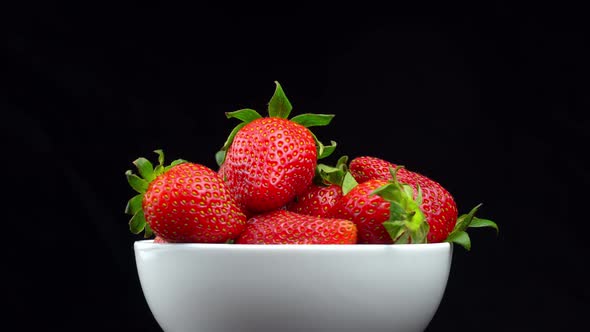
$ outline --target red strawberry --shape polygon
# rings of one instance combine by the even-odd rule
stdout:
[[[304,215],[284,210],[278,210],[258,215],[250,219],[245,230],[236,240],[236,244],[355,244],[357,240],[357,229],[353,222],[346,220],[338,219],[322,218]]]
[[[290,202],[287,206],[287,210],[302,214],[319,217],[329,217],[330,211],[342,196],[342,190],[341,186],[334,184],[326,185],[316,184],[310,185],[306,191],[300,195],[298,195],[294,201]]]
[[[374,190],[386,184],[388,181],[378,180],[371,180],[371,181],[360,184],[353,188],[345,197],[340,200],[334,209],[331,216],[353,221],[357,225],[358,231],[358,242],[365,244],[389,244],[394,243],[382,224],[389,219],[390,203],[386,201],[381,197],[377,195],[370,195]]]
[[[397,180],[401,183],[407,184],[411,186],[416,190],[419,185],[422,192],[422,203],[421,208],[425,215],[429,225],[428,242],[441,242],[445,240],[453,230],[457,220],[458,214],[457,206],[451,194],[437,182],[419,173],[410,171],[404,168],[400,168],[397,173]],[[361,183],[373,179],[388,180],[393,179],[389,168],[396,168],[397,165],[378,158],[372,157],[364,156],[353,159],[350,163],[350,171],[357,181]]]
[[[288,119],[292,107],[278,83],[277,88],[269,103],[269,117],[263,117],[253,109],[245,109],[234,112],[226,113],[228,118],[236,118],[243,121],[232,132],[221,150],[216,156],[229,189],[242,207],[252,213],[260,213],[277,209],[288,203],[297,195],[302,193],[312,182],[318,159],[328,156],[336,145],[326,147],[322,145],[307,127],[327,124],[332,120],[333,115],[321,115],[305,114]]]
[[[347,170],[347,166],[348,156],[342,156],[337,163],[335,168],[324,164],[318,164],[314,181],[303,193],[299,195],[286,206],[287,210],[303,214],[321,217],[328,217],[332,208],[343,195],[342,186]]]
[[[251,122],[239,131],[235,137],[233,143],[229,149],[224,164],[224,172],[228,185],[238,201],[251,211],[258,212],[273,210],[287,203],[297,194],[301,193],[312,181],[316,165],[317,155],[314,139],[308,129],[296,123],[280,118],[260,118]]]
[[[458,212],[456,204],[450,193],[438,183],[431,179],[418,173],[399,168],[394,178],[389,170],[397,166],[396,165],[378,158],[365,156],[353,159],[349,166],[350,171],[359,182],[370,181],[374,179],[386,180],[396,178],[400,183],[404,183],[413,188],[415,193],[417,188],[420,193],[419,197],[420,208],[424,213],[429,228],[427,238],[427,242],[440,242],[444,241],[459,244],[469,251],[471,247],[471,242],[467,232],[468,228],[478,228],[485,227],[494,228],[498,233],[499,229],[494,221],[475,217],[475,213],[481,207],[480,203],[468,213],[457,217]]]
[[[130,221],[130,229],[133,233],[138,234],[145,230],[146,237],[151,236],[152,231],[158,237],[165,239],[170,242],[223,242],[236,237],[242,232],[246,224],[246,217],[230,194],[225,184],[216,172],[205,166],[180,160],[174,162],[169,166],[163,166],[164,158],[161,150],[157,150],[159,157],[159,165],[155,168],[146,158],[139,158],[134,162],[142,178],[127,170],[126,175],[129,183],[139,194],[132,198],[127,205],[126,212],[133,215]]]
[[[358,242],[366,244],[419,243],[426,242],[427,225],[424,221],[424,216],[419,207],[419,202],[414,201],[412,189],[399,183],[395,179],[390,181],[374,179],[356,185],[350,189],[343,187],[345,194],[332,209],[331,216],[353,221],[357,225],[358,231]]]

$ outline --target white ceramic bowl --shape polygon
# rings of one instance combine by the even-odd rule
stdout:
[[[247,245],[225,244],[160,244],[147,240],[135,242],[134,249],[140,281],[145,298],[156,320],[165,332],[212,332],[253,331],[259,332],[304,331],[423,331],[432,319],[444,294],[452,262],[452,245],[448,243],[392,245]]]

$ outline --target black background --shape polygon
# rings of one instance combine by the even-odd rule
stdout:
[[[314,130],[322,141],[336,140],[339,145],[336,155],[371,155],[397,162],[440,181],[455,197],[461,213],[482,202],[479,216],[495,220],[500,225],[500,235],[484,229],[472,231],[473,249],[469,252],[456,248],[445,298],[427,331],[568,330],[586,322],[582,316],[589,308],[588,239],[587,188],[589,184],[587,112],[590,102],[588,86],[589,28],[580,8],[492,3],[480,7],[445,4],[436,6],[371,8],[348,7],[324,8],[294,4],[288,7],[215,6],[204,3],[193,8],[176,6],[34,5],[24,10],[2,11],[9,23],[2,31],[2,119],[4,186],[5,265],[9,315],[23,331],[37,326],[53,331],[159,331],[143,297],[136,273],[132,245],[139,237],[129,233],[123,207],[132,193],[123,175],[137,156],[155,158],[154,149],[163,148],[169,159],[183,158],[215,168],[214,155],[236,122],[225,119],[224,112],[250,107],[263,112],[278,79],[294,106],[293,115],[310,112],[337,114],[330,126]]]

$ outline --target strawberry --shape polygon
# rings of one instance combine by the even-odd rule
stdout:
[[[145,237],[150,237],[154,233],[158,237],[169,242],[223,242],[235,238],[244,230],[246,223],[246,217],[237,204],[219,175],[211,169],[205,166],[180,160],[174,161],[170,166],[164,166],[164,156],[162,150],[155,150],[158,155],[159,164],[155,168],[146,158],[139,158],[133,163],[137,166],[140,177],[130,170],[125,173],[129,183],[139,194],[133,197],[127,205],[126,212],[133,215],[129,224],[131,232],[138,234],[145,230]]]
[[[328,125],[334,115],[316,114],[304,114],[288,119],[292,108],[279,83],[276,81],[276,90],[269,103],[268,117],[263,117],[253,109],[245,109],[226,113],[227,117],[243,121],[233,129],[221,150],[217,153],[216,158],[230,190],[240,205],[250,213],[255,214],[270,211],[282,207],[307,188],[313,180],[318,159],[325,158],[334,151],[335,143],[325,147],[307,127]]]
[[[301,214],[309,215],[319,217],[328,217],[330,212],[333,207],[342,196],[342,190],[341,186],[335,184],[323,185],[314,183],[309,186],[306,191],[296,197],[297,198],[286,206],[287,210]]]
[[[421,208],[425,215],[430,228],[428,236],[428,242],[440,242],[444,241],[453,229],[456,223],[458,215],[457,206],[454,199],[450,193],[437,182],[421,174],[402,168],[397,172],[397,178],[399,182],[407,184],[417,190],[418,185],[422,191],[422,203]],[[353,159],[350,163],[350,171],[358,182],[363,182],[372,179],[388,180],[392,178],[388,168],[395,168],[397,165],[378,158],[364,156]]]
[[[245,230],[236,240],[236,244],[355,244],[357,240],[357,229],[353,222],[347,220],[315,217],[284,210],[276,210],[258,215],[248,220],[248,224]]]
[[[316,171],[316,175],[312,184],[301,194],[296,196],[294,200],[287,204],[287,210],[303,214],[319,217],[328,217],[333,206],[343,197],[342,186],[347,170],[347,166],[348,156],[343,156],[337,162],[336,167],[332,167],[325,164],[318,164]]]
[[[413,198],[414,194],[412,188],[400,184],[396,179],[395,174],[396,170],[392,172],[392,181],[374,179],[358,184],[353,183],[351,187],[343,186],[344,195],[331,210],[331,217],[346,219],[353,221],[358,229],[358,242],[364,244],[420,243],[425,242],[428,231],[428,225],[424,220],[424,215],[419,207],[420,192],[416,202]]]
[[[415,192],[421,191],[422,195],[422,202],[420,207],[424,214],[429,227],[429,231],[427,237],[427,241],[431,243],[440,242],[451,240],[456,236],[449,238],[452,232],[460,233],[463,242],[458,244],[465,245],[468,240],[467,234],[463,232],[464,229],[459,232],[456,227],[458,224],[458,211],[456,203],[452,195],[441,185],[437,182],[419,173],[408,170],[402,167],[396,173],[397,180],[401,183],[411,186]],[[354,158],[349,165],[350,171],[357,181],[361,183],[377,179],[383,181],[392,179],[391,168],[397,168],[396,164],[378,158],[366,156]],[[472,227],[490,227],[498,229],[496,224],[493,221],[476,218],[473,215],[479,206],[470,214],[461,216],[462,224],[460,228],[465,226],[466,217],[470,221],[466,223]]]

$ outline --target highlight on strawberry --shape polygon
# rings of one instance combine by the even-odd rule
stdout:
[[[225,242],[238,236],[244,229],[246,225],[246,217],[229,192],[226,185],[218,174],[213,170],[203,165],[175,159],[169,166],[164,166],[164,155],[162,150],[156,150],[159,164],[154,168],[153,164],[146,158],[138,158],[133,162],[137,168],[139,175],[135,174],[129,169],[125,174],[129,184],[138,194],[130,199],[126,207],[126,213],[132,215],[129,224],[130,231],[135,234],[139,234],[143,231],[146,238],[156,236],[156,242],[164,243],[169,242],[197,242],[212,243]]]
[[[268,104],[268,116],[264,117],[251,108],[226,113],[227,118],[234,118],[242,121],[232,131],[216,157],[217,162],[230,191],[240,206],[246,210],[248,214],[254,214],[271,211],[282,207],[307,188],[314,178],[317,161],[332,154],[336,146],[334,140],[327,147],[307,128],[315,126],[327,126],[335,115],[329,114],[302,114],[289,118],[293,108],[279,83],[275,81],[276,89]]]

